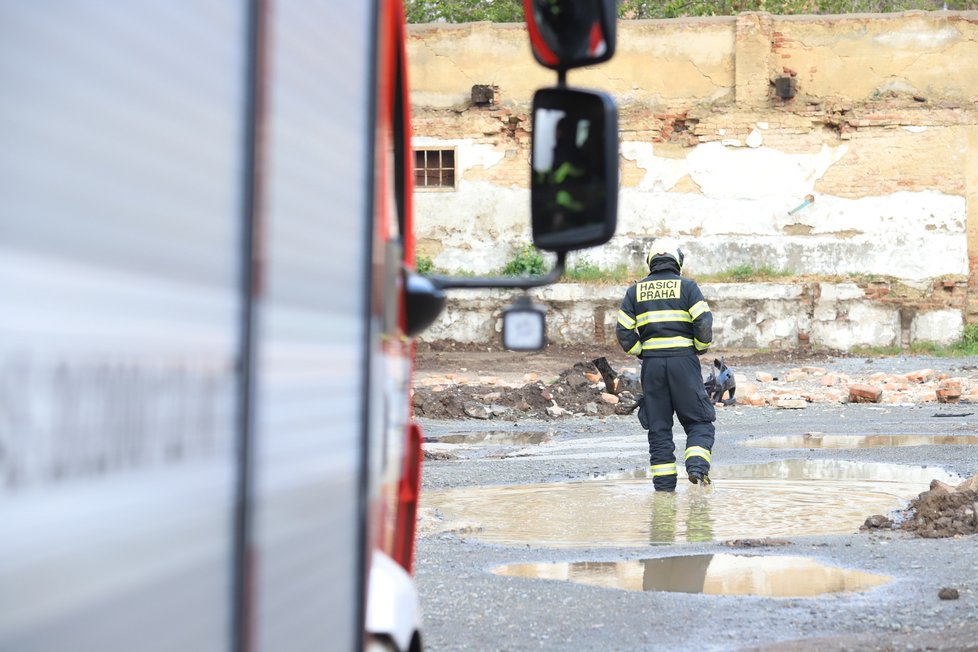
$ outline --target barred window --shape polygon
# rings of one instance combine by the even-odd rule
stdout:
[[[456,170],[456,153],[454,149],[415,149],[415,187],[431,189],[455,189],[457,177]]]

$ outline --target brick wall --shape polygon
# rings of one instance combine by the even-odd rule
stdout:
[[[665,233],[686,239],[691,274],[717,273],[742,264],[770,267],[797,275],[866,274],[913,286],[921,296],[901,298],[924,305],[952,305],[973,322],[978,314],[978,12],[909,12],[900,14],[835,17],[778,17],[760,13],[727,18],[619,22],[618,51],[612,62],[569,73],[570,84],[608,90],[619,104],[622,179],[618,235],[606,246],[585,252],[591,261],[610,268],[622,263],[639,266],[645,243]],[[484,273],[502,265],[514,247],[528,240],[529,106],[534,88],[554,83],[555,75],[533,64],[522,26],[482,24],[463,26],[416,26],[411,29],[409,49],[414,133],[421,143],[450,145],[471,153],[455,193],[417,193],[416,204],[419,239],[439,267]],[[473,84],[493,85],[496,97],[490,107],[471,106]],[[798,95],[786,101],[775,96],[774,80],[786,76],[794,78]],[[813,204],[789,215],[808,193],[816,196]],[[488,243],[472,256],[472,242]],[[887,300],[868,289],[868,298]]]

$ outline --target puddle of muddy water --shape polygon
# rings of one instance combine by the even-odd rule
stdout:
[[[874,435],[860,436],[838,435],[826,435],[819,433],[807,433],[803,435],[770,437],[744,441],[745,445],[752,447],[769,448],[815,448],[838,449],[873,448],[933,445],[978,445],[978,436],[972,435]]]
[[[455,521],[480,527],[472,536],[488,543],[550,547],[620,547],[716,541],[740,538],[782,537],[855,533],[868,516],[898,510],[906,500],[927,489],[932,478],[952,483],[960,479],[936,468],[829,460],[788,460],[763,464],[713,468],[713,487],[690,486],[681,476],[677,493],[655,493],[646,472],[624,473],[586,481],[512,486],[484,486],[424,492],[421,501],[444,517],[446,529]]]
[[[852,592],[867,590],[890,581],[889,577],[856,570],[849,570],[823,564],[810,558],[791,556],[751,556],[727,554],[681,556],[613,562],[531,563],[507,565],[495,568],[492,572],[499,575],[570,581],[588,585],[635,591],[658,591],[739,596],[747,595],[784,598],[810,597],[833,593]]]
[[[473,432],[443,435],[426,439],[426,443],[439,444],[472,445],[492,445],[509,446],[538,445],[553,442],[553,433],[546,431],[525,431],[521,432],[499,431],[487,431],[485,432]]]

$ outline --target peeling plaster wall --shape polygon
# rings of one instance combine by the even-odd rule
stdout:
[[[960,339],[964,325],[961,310],[925,306],[905,320],[906,309],[898,303],[867,301],[866,289],[852,283],[781,284],[777,283],[707,284],[701,286],[714,316],[714,349],[790,349],[809,344],[821,349],[848,350],[856,347],[897,346],[925,342],[948,344]],[[547,337],[551,344],[568,345],[601,343],[614,345],[618,308],[625,288],[565,283],[531,291],[532,298],[548,307]],[[499,345],[501,336],[501,308],[512,301],[513,292],[498,290],[465,290],[452,294],[445,312],[421,338],[425,342]]]
[[[796,276],[880,275],[925,291],[902,306],[905,317],[893,327],[889,309],[846,309],[873,324],[841,336],[827,318],[786,326],[769,305],[755,296],[740,320],[754,320],[755,341],[789,340],[801,331],[827,342],[860,341],[874,345],[901,344],[911,338],[910,309],[914,301],[933,311],[947,298],[934,284],[937,279],[967,280],[948,309],[970,322],[978,316],[978,200],[978,12],[909,12],[902,14],[817,17],[777,17],[761,13],[728,18],[619,22],[619,50],[612,62],[568,73],[571,84],[609,90],[619,104],[621,182],[617,236],[607,245],[583,252],[591,262],[609,270],[624,264],[637,271],[653,238],[669,234],[685,241],[690,275],[715,274],[743,265],[765,267]],[[480,24],[459,26],[412,26],[409,47],[415,144],[458,148],[459,183],[455,191],[419,191],[414,198],[419,252],[440,268],[484,274],[500,268],[529,237],[529,105],[534,88],[552,84],[555,75],[534,64],[522,26]],[[785,74],[795,77],[799,95],[786,102],[774,96],[772,80]],[[493,84],[497,95],[491,107],[471,107],[471,85]],[[935,317],[919,326],[928,333]]]

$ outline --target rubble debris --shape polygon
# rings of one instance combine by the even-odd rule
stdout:
[[[504,383],[496,375],[454,373],[426,377],[417,384],[411,401],[416,415],[436,419],[478,418],[483,419],[551,418],[589,415],[597,417],[634,414],[641,396],[641,385],[637,365],[616,370],[608,358],[596,358],[590,362],[578,362],[561,372],[558,377],[543,378],[536,372],[522,374],[522,383]],[[737,389],[736,397],[722,400],[723,405],[784,409],[802,409],[812,404],[835,404],[854,403],[912,405],[939,401],[963,406],[978,404],[978,378],[954,377],[925,369],[899,374],[877,372],[850,376],[839,372],[828,373],[824,368],[807,366],[789,369],[779,376],[758,371],[756,384],[748,381],[745,375],[730,374]],[[974,412],[936,413],[940,417],[970,417]],[[547,413],[547,407],[560,407]],[[616,405],[611,397],[619,398]]]
[[[962,387],[960,382],[955,380],[941,380],[936,393],[938,402],[943,403],[956,403],[960,400],[962,393]]]
[[[863,526],[859,529],[892,529],[894,526],[894,521],[891,519],[883,515],[874,515],[867,518]]]
[[[881,388],[866,384],[854,384],[849,386],[849,401],[856,403],[880,403],[884,392]]]
[[[895,522],[881,515],[870,516],[861,529],[872,529],[887,528],[904,530],[922,538],[945,538],[954,536],[978,534],[978,473],[955,487],[935,479],[931,482],[930,489],[912,500],[907,508]]]

